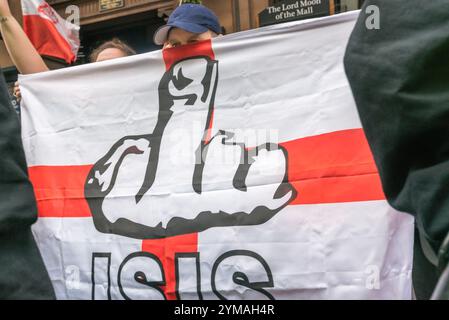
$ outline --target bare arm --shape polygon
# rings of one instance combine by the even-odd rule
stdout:
[[[0,30],[11,59],[21,74],[26,74],[37,73],[49,70],[41,57],[28,38],[18,22],[12,15],[7,0],[0,0],[0,15],[2,18],[0,24]]]

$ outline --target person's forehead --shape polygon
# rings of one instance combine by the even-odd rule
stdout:
[[[170,29],[167,39],[168,39],[179,36],[186,37],[195,37],[200,35],[200,34],[189,32],[180,28],[174,27]]]
[[[117,48],[108,48],[106,49],[105,49],[98,54],[97,61],[102,61],[126,56],[126,54],[121,50]]]

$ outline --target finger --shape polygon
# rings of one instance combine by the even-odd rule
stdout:
[[[116,208],[135,208],[136,200],[136,195],[144,182],[144,176],[141,172],[145,172],[151,151],[150,141],[145,137],[129,137],[122,139],[114,145],[108,153],[93,166],[86,180],[85,189],[85,195],[88,203],[95,218],[101,217],[96,221],[103,221],[105,217],[110,223],[113,223],[122,217],[126,217],[132,213],[128,212],[125,216],[122,211]],[[108,230],[105,223],[96,226],[103,231]]]
[[[250,165],[246,179],[246,186],[250,192],[258,193],[262,202],[268,209],[275,210],[284,206],[295,196],[295,191],[292,186],[288,183],[287,166],[287,156],[283,149],[274,144],[269,145],[265,145],[257,147],[257,154],[253,158],[253,163]]]
[[[185,60],[175,64],[163,78],[160,87],[160,111],[158,117],[158,124],[154,133],[155,138],[160,137],[160,148],[158,157],[159,161],[157,170],[158,178],[154,188],[159,188],[160,193],[173,191],[180,192],[193,192],[192,180],[194,175],[195,164],[201,163],[201,151],[204,147],[204,142],[207,130],[210,126],[213,110],[213,103],[218,76],[217,62],[208,58],[202,57]]]
[[[143,166],[147,163],[151,149],[150,143],[147,139],[141,138],[131,139],[133,138],[126,138],[116,143],[104,157],[98,161],[92,169],[87,179],[87,185],[92,188],[97,188],[97,191],[109,196],[117,195],[112,190],[115,185],[120,186],[123,192],[126,188],[128,194],[136,194],[143,182],[143,178],[141,174],[132,174],[140,171],[138,166]]]
[[[204,191],[234,189],[238,183],[235,182],[243,179],[238,173],[240,165],[244,165],[244,159],[245,149],[243,144],[239,144],[234,141],[234,134],[229,132],[222,131],[213,137],[207,145],[203,152],[204,169],[201,175],[198,172],[198,179],[193,182],[197,185],[196,190]]]

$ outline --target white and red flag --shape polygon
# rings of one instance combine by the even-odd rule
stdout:
[[[20,78],[23,100],[22,131],[30,175],[38,202],[39,216],[34,232],[58,297],[62,299],[410,299],[414,220],[412,216],[391,209],[385,198],[374,162],[358,117],[342,64],[345,47],[357,16],[355,12],[330,17],[266,27],[177,48]]]
[[[61,59],[69,63],[73,63],[76,59],[80,45],[79,34],[79,26],[69,22],[61,17],[45,0],[21,0],[23,15],[23,27],[25,32],[39,53],[40,54]]]

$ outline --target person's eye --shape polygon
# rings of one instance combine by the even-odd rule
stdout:
[[[195,43],[199,41],[198,39],[192,39],[187,42],[191,44],[194,43]]]

